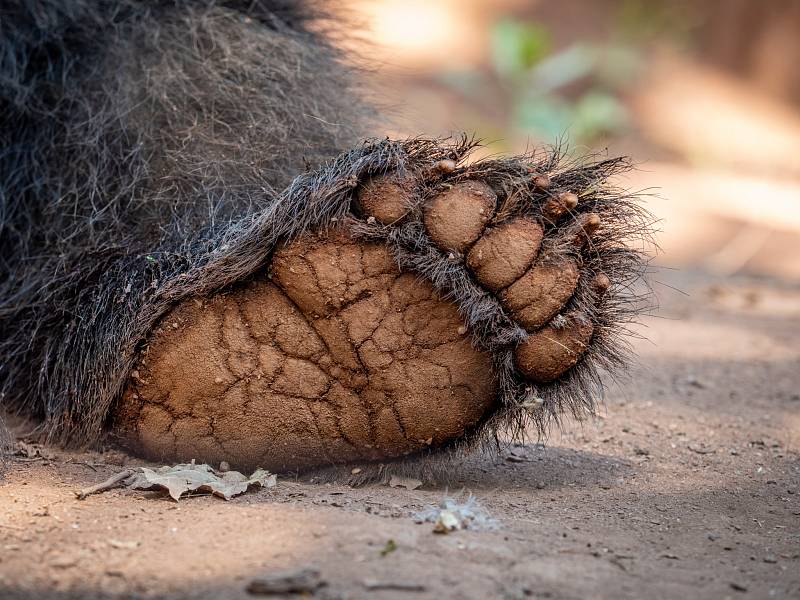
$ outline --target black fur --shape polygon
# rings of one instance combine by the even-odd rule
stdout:
[[[607,178],[628,167],[622,159],[570,163],[558,148],[524,156],[465,164],[475,144],[469,140],[371,141],[334,157],[339,149],[352,145],[365,111],[349,92],[352,82],[335,49],[310,28],[307,13],[293,2],[57,1],[5,3],[0,48],[2,158],[0,162],[0,371],[3,407],[42,419],[42,430],[51,441],[79,446],[98,440],[109,411],[125,384],[140,344],[167,310],[186,297],[212,293],[267,267],[271,250],[305,231],[346,222],[358,236],[389,242],[401,267],[418,272],[458,304],[477,345],[493,353],[501,391],[497,410],[457,448],[471,447],[503,428],[521,436],[529,420],[542,432],[565,411],[579,416],[591,410],[602,389],[599,371],[623,367],[627,359],[620,335],[645,298],[633,288],[646,267],[646,258],[633,243],[648,236],[651,222],[632,197],[609,186]],[[599,212],[605,227],[582,258],[584,276],[569,308],[580,307],[598,324],[587,358],[558,383],[533,388],[514,369],[511,350],[527,334],[509,319],[497,301],[475,284],[461,260],[444,255],[428,241],[419,212],[402,227],[385,227],[354,220],[349,212],[355,189],[368,176],[393,170],[413,172],[424,183],[420,199],[455,181],[479,177],[499,191],[502,215],[537,214],[546,196],[566,189],[581,195],[578,212]],[[614,282],[610,293],[598,305],[587,281],[601,270]],[[430,177],[431,166],[443,159],[453,159],[461,166],[447,177]],[[552,251],[572,252],[557,227],[549,238]],[[549,193],[534,188],[530,174],[548,174],[553,184]]]
[[[0,4],[0,388],[3,407],[43,419],[50,439],[81,443],[98,436],[103,415],[119,387],[118,375],[129,361],[132,349],[163,289],[191,270],[237,228],[244,228],[308,165],[318,165],[361,137],[367,111],[352,91],[354,81],[336,49],[322,35],[309,31],[312,21],[324,29],[324,17],[314,5],[287,0],[7,0]]]

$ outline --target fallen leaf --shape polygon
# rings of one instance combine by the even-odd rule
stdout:
[[[171,467],[165,466],[154,470],[143,466],[130,485],[131,489],[147,490],[160,489],[166,490],[173,499],[177,501],[183,495],[189,492],[207,492],[228,500],[237,495],[244,493],[252,486],[270,488],[276,486],[276,476],[262,469],[256,470],[249,478],[237,471],[229,471],[221,473],[206,464],[197,464],[193,462],[189,464],[179,464]]]
[[[414,490],[422,486],[422,482],[418,479],[398,476],[396,475],[392,475],[389,481],[388,486],[395,488],[404,488],[410,490]]]
[[[389,539],[384,547],[380,553],[381,557],[384,557],[398,549],[397,548],[397,544],[393,539]]]

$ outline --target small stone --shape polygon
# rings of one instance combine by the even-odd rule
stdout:
[[[688,449],[693,452],[704,455],[707,454],[711,454],[715,453],[715,449],[701,444],[688,444]]]
[[[505,457],[506,462],[519,463],[527,462],[527,458],[513,454],[510,454]]]
[[[741,592],[745,592],[749,589],[747,587],[737,582],[730,582],[730,586],[733,590]]]
[[[290,594],[312,595],[321,587],[325,586],[326,582],[321,579],[319,570],[307,568],[295,570],[278,572],[254,579],[247,585],[246,592],[252,595],[279,596]]]
[[[691,375],[687,377],[686,382],[689,385],[695,387],[699,389],[704,389],[706,386],[696,377]]]
[[[363,469],[359,468],[354,468],[351,470],[351,474],[355,475],[361,473]]]
[[[406,582],[383,581],[371,580],[364,580],[362,584],[367,590],[374,591],[392,591],[415,592],[422,592],[426,590],[425,586],[421,584]]]
[[[114,539],[109,539],[108,543],[112,548],[119,549],[125,549],[132,550],[138,548],[140,544],[138,541],[126,541]]]

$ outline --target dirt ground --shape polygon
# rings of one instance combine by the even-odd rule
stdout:
[[[255,578],[283,569],[316,568],[327,585],[315,594],[321,598],[800,598],[800,288],[770,280],[734,279],[711,281],[705,276],[665,272],[658,275],[662,309],[638,330],[648,338],[635,342],[642,360],[629,381],[610,389],[601,416],[582,425],[568,423],[563,434],[554,433],[546,445],[515,446],[498,458],[474,456],[452,472],[449,480],[414,490],[377,485],[354,488],[345,485],[308,483],[279,478],[277,488],[249,493],[230,501],[195,496],[176,503],[156,493],[114,490],[78,501],[73,493],[120,470],[127,459],[116,452],[75,454],[48,449],[43,457],[14,460],[0,485],[0,598],[248,598],[247,585]],[[451,495],[463,499],[472,493],[498,523],[497,529],[434,534],[430,523],[416,524],[413,515]]]

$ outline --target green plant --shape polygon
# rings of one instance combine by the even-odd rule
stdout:
[[[528,133],[546,141],[554,141],[566,135],[576,144],[590,144],[600,136],[622,133],[628,123],[628,114],[620,98],[621,91],[634,77],[639,65],[638,54],[630,48],[620,45],[573,44],[559,51],[553,51],[548,31],[539,25],[503,19],[494,26],[491,38],[494,74],[509,94],[510,127],[514,132]]]

